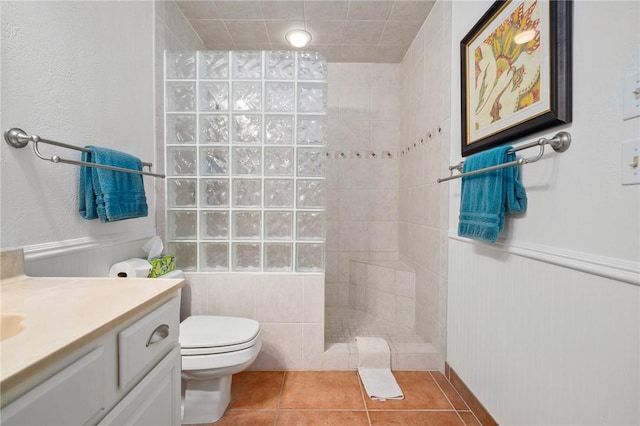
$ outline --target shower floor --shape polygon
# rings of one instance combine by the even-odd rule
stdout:
[[[410,328],[399,326],[395,324],[356,310],[345,308],[325,308],[325,354],[329,359],[343,363],[351,369],[357,369],[359,358],[357,346],[355,340],[356,336],[369,337],[380,337],[385,339],[389,346],[391,354],[391,366],[393,370],[444,370],[444,361],[441,355],[430,342],[426,342],[421,338]]]
[[[347,308],[342,307],[338,308],[326,308],[325,315],[325,344],[330,345],[336,343],[352,343],[357,336],[368,337],[381,337],[385,339],[392,348],[397,345],[411,343],[426,343],[412,329],[400,326],[378,318],[363,312]]]

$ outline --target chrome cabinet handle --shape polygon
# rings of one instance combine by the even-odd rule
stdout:
[[[152,344],[156,343],[168,337],[169,335],[169,326],[166,324],[162,324],[157,327],[154,330],[151,334],[145,346],[148,347]]]

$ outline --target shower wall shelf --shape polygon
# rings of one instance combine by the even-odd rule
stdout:
[[[556,153],[562,153],[569,149],[571,142],[571,134],[564,131],[557,133],[552,139],[542,138],[530,143],[514,147],[506,152],[511,153],[538,146],[540,151],[537,156],[530,158],[526,158],[522,157],[510,162],[455,175],[453,173],[454,170],[462,171],[464,163],[464,161],[449,167],[451,175],[446,177],[437,179],[437,182],[440,183],[455,179],[479,174],[504,168],[518,166],[535,162],[541,159],[544,154],[546,145],[550,145]]]
[[[112,166],[67,159],[55,155],[48,157],[42,154],[38,148],[38,144],[42,143],[87,153],[91,152],[89,149],[51,140],[44,139],[37,135],[29,135],[21,129],[17,128],[12,128],[4,132],[4,139],[9,145],[15,148],[23,148],[27,146],[29,142],[33,143],[34,154],[42,160],[50,161],[54,163],[62,163],[75,165],[94,168],[98,168],[128,173],[144,175],[161,178],[165,178],[164,174],[151,173],[152,162],[142,162],[142,165],[149,168],[149,172],[131,169]]]

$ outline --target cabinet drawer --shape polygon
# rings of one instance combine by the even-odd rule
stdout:
[[[173,348],[178,344],[179,328],[179,298],[175,297],[118,334],[119,370],[119,388],[123,389],[143,377],[162,358]]]
[[[105,407],[105,372],[108,368],[108,360],[103,347],[101,346],[81,358],[5,407],[0,412],[3,426],[16,425],[59,425],[63,426],[85,424],[91,419],[96,417]]]

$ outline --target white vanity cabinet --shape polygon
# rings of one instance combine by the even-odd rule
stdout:
[[[0,421],[3,426],[20,425],[31,426],[48,425],[180,425],[180,350],[178,341],[179,325],[179,297],[175,296],[159,306],[152,306],[113,328],[91,342],[83,345],[62,361],[64,367],[4,407],[0,412]]]

